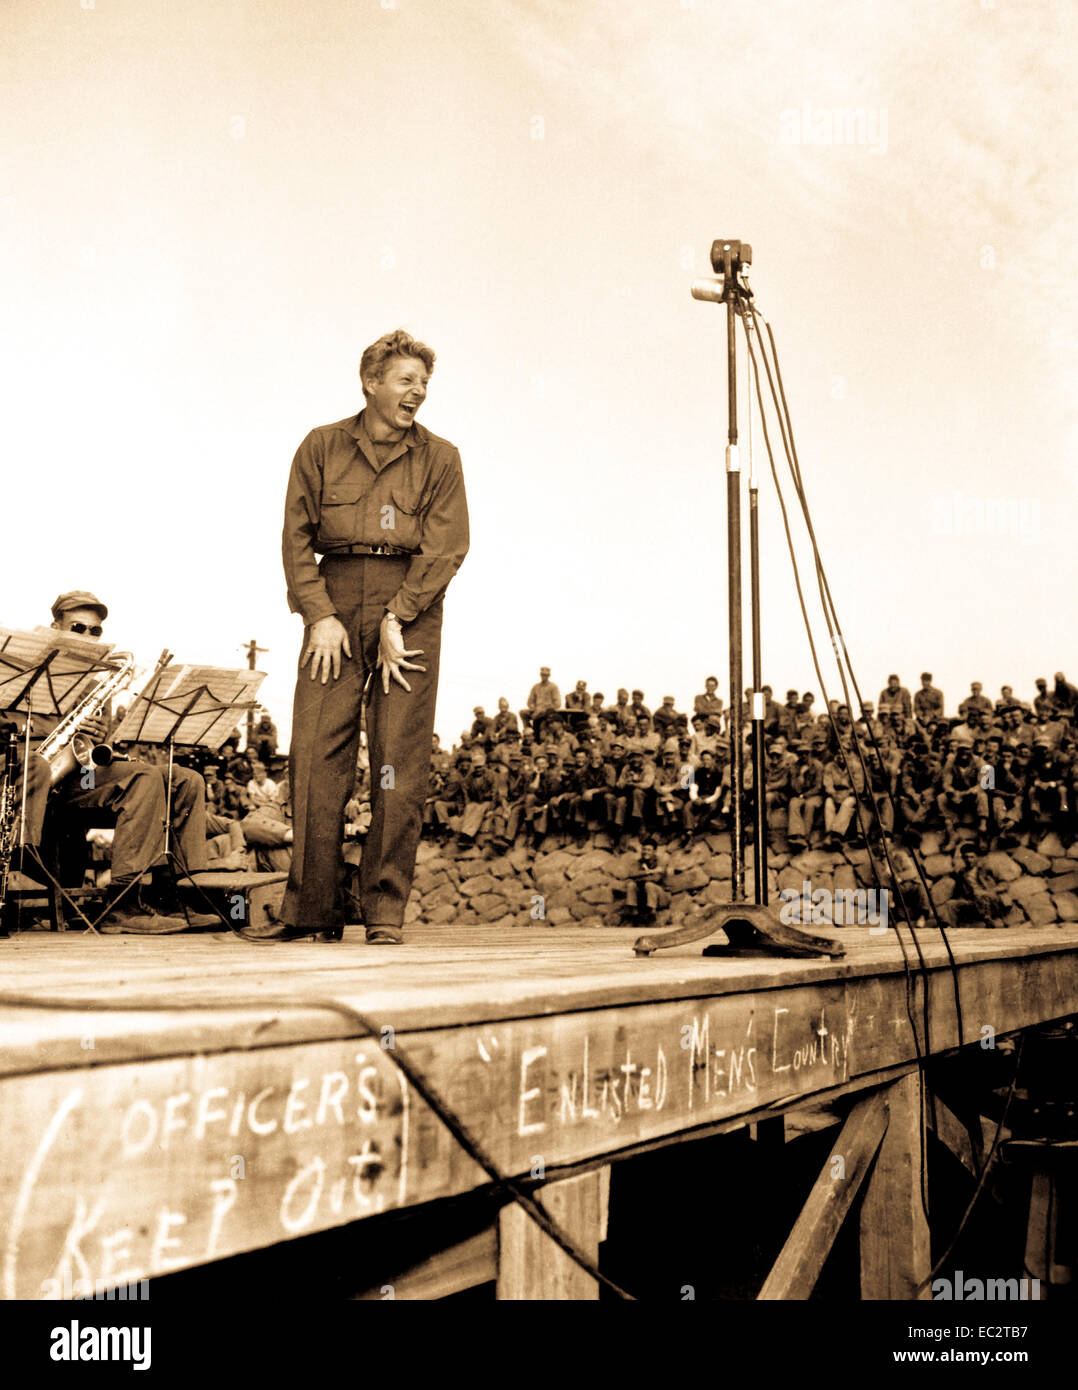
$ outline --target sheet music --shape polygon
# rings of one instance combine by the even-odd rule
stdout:
[[[170,665],[153,678],[131,704],[119,729],[112,733],[112,742],[166,743],[171,739],[182,745],[200,745],[216,751],[235,728],[237,721],[256,704],[257,692],[266,674],[248,669],[227,669],[208,666]]]
[[[27,712],[27,701],[32,714],[52,718],[63,717],[117,664],[111,657],[114,645],[47,627],[38,627],[31,631],[0,628],[0,711]]]

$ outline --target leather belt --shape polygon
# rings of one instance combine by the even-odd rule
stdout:
[[[323,552],[327,555],[359,555],[410,556],[415,554],[402,548],[386,545],[373,545],[353,544],[348,546],[336,547]]]

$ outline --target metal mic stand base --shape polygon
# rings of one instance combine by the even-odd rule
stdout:
[[[846,948],[832,938],[814,934],[782,922],[774,909],[770,905],[742,903],[715,906],[704,918],[655,936],[640,936],[633,944],[634,955],[646,956],[657,950],[684,945],[711,935],[721,927],[728,939],[728,945],[716,943],[704,948],[704,956],[749,957],[802,957],[829,956],[835,959],[846,954]]]

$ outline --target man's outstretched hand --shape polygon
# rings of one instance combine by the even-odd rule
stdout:
[[[412,663],[405,658],[423,654],[422,649],[406,650],[400,625],[396,618],[387,613],[382,619],[379,637],[379,650],[376,666],[381,668],[384,694],[389,694],[391,675],[407,692],[412,690],[402,673],[405,669],[425,672],[426,668]]]
[[[311,661],[310,679],[315,680],[321,671],[321,683],[326,685],[330,672],[336,680],[340,675],[342,652],[350,659],[352,655],[347,630],[335,615],[330,615],[317,621],[311,626],[307,648],[302,658],[301,667]]]

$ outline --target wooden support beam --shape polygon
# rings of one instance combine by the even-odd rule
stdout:
[[[886,1134],[880,1146],[861,1207],[861,1295],[863,1300],[928,1300],[931,1296],[926,1281],[931,1268],[929,1228],[922,1199],[922,1171],[921,1124],[923,1096],[920,1073],[913,1071],[887,1088],[882,1096],[888,1115]]]
[[[1024,1261],[1026,1271],[1040,1281],[1038,1295],[1041,1300],[1047,1299],[1049,1287],[1072,1284],[1075,1272],[1073,1268],[1056,1260],[1060,1229],[1064,1223],[1060,1207],[1066,1205],[1069,1195],[1069,1182],[1060,1180],[1059,1172],[1035,1168],[1032,1174],[1030,1201]]]
[[[759,1295],[761,1301],[807,1299],[811,1294],[838,1232],[854,1198],[867,1174],[887,1130],[888,1116],[883,1096],[877,1092],[857,1104],[848,1117],[836,1141],[832,1154],[819,1174],[797,1221]]]
[[[500,1212],[497,1293],[498,1300],[598,1300],[598,1282],[586,1273],[547,1237],[519,1205],[512,1203]],[[570,1237],[593,1261],[598,1261],[598,1249],[605,1226],[602,1168],[546,1185],[539,1194],[539,1200]]]
[[[357,1296],[359,1301],[375,1301],[392,1299],[398,1301],[437,1300],[496,1279],[498,1272],[498,1230],[493,1226],[438,1253],[390,1280],[387,1284],[370,1289]]]
[[[937,1138],[962,1164],[975,1179],[979,1174],[979,1164],[983,1162],[983,1146],[980,1135],[975,1135],[970,1129],[939,1096],[933,1096],[932,1103],[927,1106],[927,1119]]]

